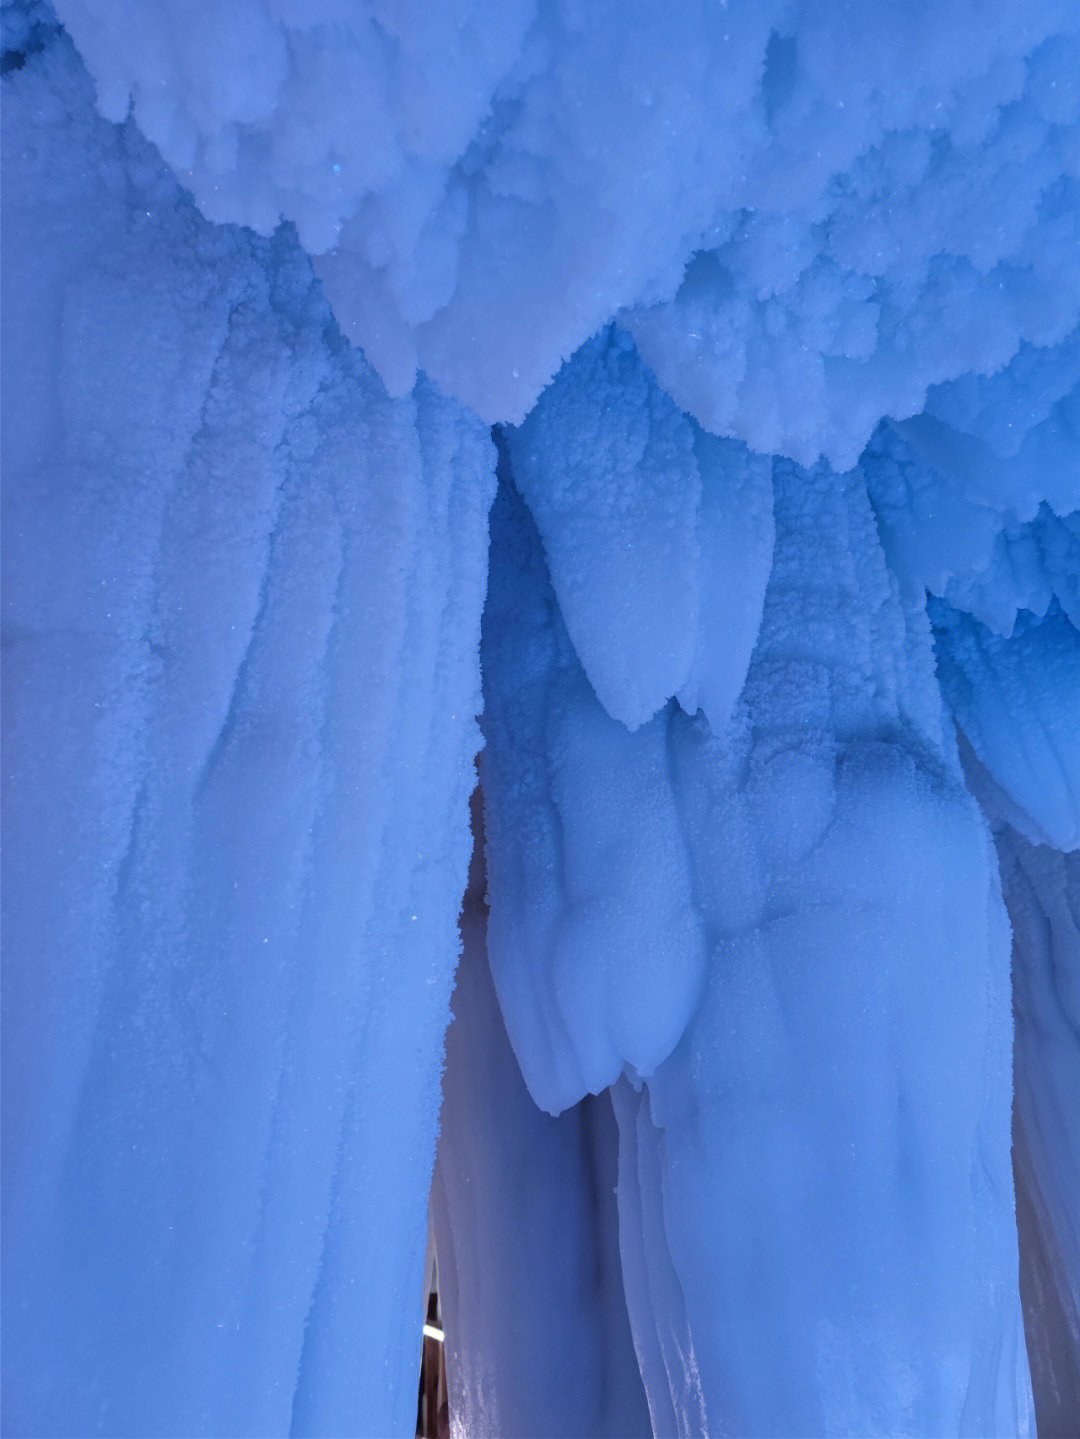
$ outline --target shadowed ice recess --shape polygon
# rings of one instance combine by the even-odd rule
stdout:
[[[1069,1436],[1080,1432],[1080,14],[1073,0],[725,0],[219,0],[2,0],[3,1240],[2,1429],[12,1436],[408,1436],[414,1433],[429,1228],[437,1249],[453,1439],[631,1439],[635,1436]]]

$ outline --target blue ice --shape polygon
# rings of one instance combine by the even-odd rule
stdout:
[[[1061,1435],[1080,1425],[1080,25],[1074,0],[894,0],[855,12],[837,0],[650,1],[221,0],[3,0],[3,508],[2,1429],[12,1435],[407,1435],[413,1433],[428,1245],[437,1251],[453,1436]]]

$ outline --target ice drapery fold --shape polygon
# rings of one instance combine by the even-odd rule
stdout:
[[[526,1439],[574,1439],[587,1433],[601,1439],[642,1439],[651,1432],[628,1326],[620,1260],[615,1192],[617,1135],[608,1097],[587,1100],[556,1119],[541,1112],[530,1097],[507,1039],[487,963],[480,792],[475,797],[477,847],[462,915],[463,951],[453,998],[455,1019],[448,1032],[440,1140],[432,1197],[442,1313],[448,1343],[447,1366],[454,1428],[467,1435],[510,1434]]]

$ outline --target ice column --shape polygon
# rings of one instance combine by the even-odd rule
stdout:
[[[467,804],[479,731],[478,643],[494,453],[485,428],[426,384],[394,403],[362,359],[343,344],[295,239],[207,225],[134,129],[94,119],[92,87],[66,39],[54,37],[4,82],[4,1174],[5,1430],[38,1433],[375,1435],[412,1431],[426,1212],[436,1133],[440,1058],[457,950],[455,921],[468,863]]]
[[[776,542],[757,644],[732,721],[719,730],[673,701],[632,734],[604,711],[574,657],[528,514],[507,487],[496,502],[484,645],[492,967],[511,1039],[534,1097],[553,1111],[614,1080],[621,1139],[619,1195],[624,1281],[636,1348],[657,1433],[1021,1433],[1030,1427],[1030,1385],[1021,1329],[1010,1149],[1011,1049],[1009,933],[989,830],[965,786],[935,679],[931,631],[922,603],[903,597],[886,567],[862,475],[774,464]],[[698,603],[697,635],[727,643],[722,585]],[[551,500],[541,512],[544,547],[556,553]],[[736,601],[747,581],[731,568]]]

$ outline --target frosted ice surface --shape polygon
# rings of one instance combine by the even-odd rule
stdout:
[[[698,519],[703,487],[694,451],[694,423],[655,385],[626,335],[613,330],[586,344],[564,368],[509,443],[515,478],[543,540],[547,565],[572,644],[597,695],[609,714],[632,730],[653,717],[685,681],[694,659],[696,618],[700,603]]]
[[[485,426],[428,386],[392,402],[363,358],[343,346],[296,242],[207,225],[135,130],[92,119],[89,84],[65,40],[4,80],[4,1302],[4,1430],[14,1433],[373,1433],[402,1431],[413,1420],[425,1206],[439,1102],[439,1054],[457,952],[454,924],[468,857],[465,821],[479,704],[477,648],[493,452]]]
[[[1041,620],[1024,610],[1008,639],[994,634],[975,620],[938,603],[934,606],[941,684],[967,740],[1000,789],[1006,817],[1032,841],[1070,850],[1080,847],[1080,634],[1055,601]]]
[[[539,528],[553,587],[573,646],[596,693],[609,714],[632,730],[653,717],[674,694],[691,713],[702,707],[716,730],[724,729],[740,691],[756,634],[772,555],[773,525],[769,461],[738,444],[709,436],[675,406],[643,366],[626,334],[609,330],[578,352],[546,391],[522,427],[507,437],[516,482]]]
[[[338,0],[229,0],[206,9],[177,0],[149,7],[127,0],[63,0],[58,8],[97,83],[98,105],[114,121],[131,113],[210,216],[271,232],[280,216],[293,221],[317,262],[341,325],[368,353],[394,394],[409,390],[417,365],[490,421],[520,421],[561,362],[618,312],[671,397],[709,430],[810,463],[822,452],[841,469],[853,463],[882,414],[917,414],[929,384],[999,370],[1023,343],[1055,345],[1080,319],[1080,283],[1070,259],[1078,242],[1076,151],[1080,105],[1071,65],[1080,32],[1074,4],[887,3],[862,12],[828,5],[603,3],[346,7]]]

